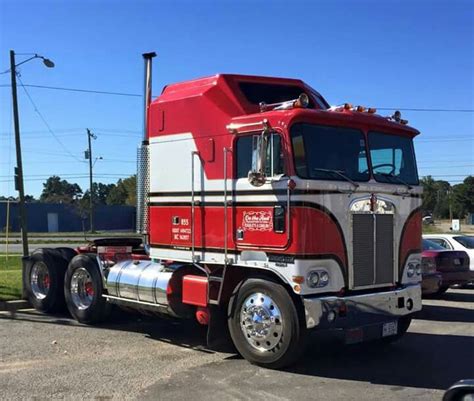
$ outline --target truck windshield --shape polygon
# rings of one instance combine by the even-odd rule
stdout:
[[[354,181],[369,181],[369,175],[364,134],[356,129],[340,127],[332,127],[300,123],[292,126],[291,131],[291,136],[294,153],[295,168],[298,176],[302,178],[345,181],[344,176]]]
[[[418,178],[413,147],[412,139],[405,137],[378,132],[369,132],[368,138],[373,174],[376,181],[387,183],[400,183],[418,185]]]

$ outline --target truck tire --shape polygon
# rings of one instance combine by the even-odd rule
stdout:
[[[63,286],[65,273],[67,268],[67,261],[63,258],[61,254],[54,249],[44,248],[40,248],[33,251],[25,265],[24,281],[28,299],[34,308],[40,311],[49,313],[61,311],[65,309],[65,303]]]
[[[68,264],[72,259],[73,257],[77,255],[77,253],[74,249],[66,247],[59,247],[54,249],[58,252],[59,252],[66,261]]]
[[[101,273],[94,255],[84,254],[79,254],[70,261],[64,280],[64,291],[67,308],[72,316],[81,323],[90,324],[98,323],[107,319],[110,313],[110,305],[103,296],[104,291]]]
[[[228,325],[232,340],[239,353],[251,363],[273,369],[279,369],[290,365],[296,361],[304,348],[306,330],[299,316],[295,303],[283,286],[275,282],[264,279],[251,278],[245,281],[237,287],[229,302]]]

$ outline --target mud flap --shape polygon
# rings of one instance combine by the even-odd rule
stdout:
[[[211,350],[218,352],[226,352],[230,353],[237,352],[232,342],[228,328],[226,311],[222,307],[214,306],[210,306],[210,319],[207,332],[207,347]]]
[[[28,292],[27,294],[26,284],[28,277],[26,277],[26,272],[29,271],[30,266],[31,268],[32,261],[30,256],[23,256],[22,259],[22,299],[27,301],[28,297]]]

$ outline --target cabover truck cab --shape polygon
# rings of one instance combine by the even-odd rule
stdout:
[[[105,319],[112,305],[196,320],[209,326],[208,339],[212,342],[226,336],[227,329],[238,352],[251,362],[270,367],[282,367],[296,361],[309,331],[332,330],[342,335],[346,343],[374,340],[392,341],[401,337],[407,330],[413,313],[421,309],[421,195],[412,140],[419,132],[407,125],[398,112],[390,117],[381,117],[375,110],[348,105],[331,107],[320,94],[300,80],[224,74],[166,86],[158,98],[150,102],[150,78],[147,74],[145,136],[139,151],[137,225],[145,240],[120,240],[114,243],[104,239],[65,256],[64,250],[37,250],[26,263],[25,277],[33,304],[43,310],[54,309],[64,299],[71,314],[81,322],[92,323]],[[146,54],[146,71],[151,72],[151,54]]]

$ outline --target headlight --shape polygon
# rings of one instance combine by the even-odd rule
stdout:
[[[413,263],[409,263],[408,265],[407,272],[407,276],[410,278],[414,276],[416,271],[415,264]]]
[[[312,271],[308,274],[307,279],[308,286],[313,288],[318,287],[320,280],[319,273],[315,271]]]
[[[329,280],[329,274],[327,272],[323,271],[321,271],[319,275],[320,279],[320,282],[321,286],[324,286],[328,284]]]
[[[325,271],[320,270],[322,271],[310,271],[307,276],[306,280],[309,287],[314,288],[327,286],[330,278],[328,273]]]
[[[418,262],[415,267],[416,274],[418,275],[418,276],[422,274],[422,269],[420,264]]]

